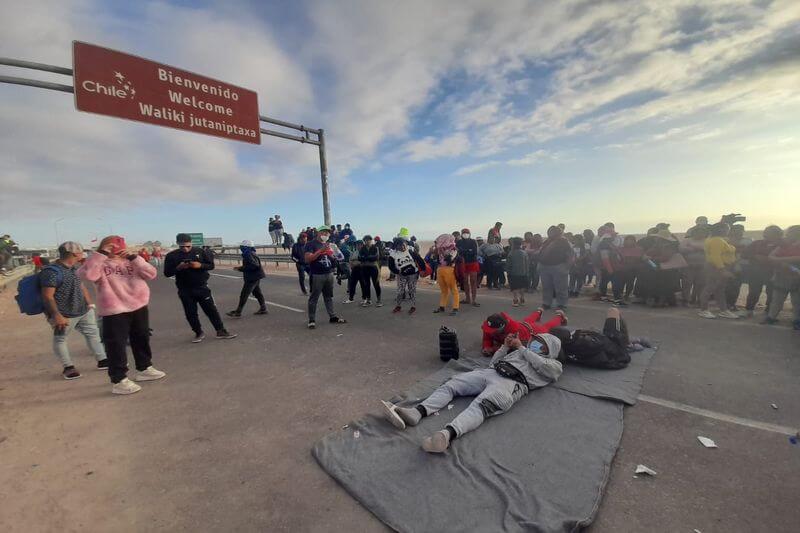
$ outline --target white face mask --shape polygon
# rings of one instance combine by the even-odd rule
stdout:
[[[324,243],[328,241],[329,240],[329,236],[327,235],[320,235],[319,238],[320,241]]]
[[[467,239],[469,239],[471,235],[470,233],[462,233],[462,238]]]

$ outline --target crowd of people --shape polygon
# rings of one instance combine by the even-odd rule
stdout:
[[[656,307],[675,305],[696,306],[701,318],[752,318],[762,293],[766,291],[765,324],[775,324],[788,296],[792,300],[794,329],[800,329],[800,226],[766,227],[760,239],[749,240],[733,215],[727,215],[713,225],[703,216],[681,237],[672,234],[667,223],[656,224],[643,238],[619,235],[613,223],[575,234],[566,231],[563,224],[548,227],[546,238],[528,231],[523,237],[510,237],[504,247],[500,221],[488,231],[486,239],[473,237],[469,228],[440,235],[423,257],[417,239],[404,227],[390,242],[367,234],[358,239],[349,224],[305,229],[291,249],[301,291],[308,296],[308,328],[315,329],[318,299],[322,296],[329,322],[340,325],[347,321],[335,312],[334,286],[346,284],[345,304],[353,304],[357,287],[361,290],[361,306],[382,306],[381,268],[386,265],[397,288],[392,313],[400,313],[407,302],[409,315],[417,311],[416,290],[420,277],[428,277],[440,287],[440,300],[432,312],[458,314],[462,301],[478,308],[478,288],[489,290],[511,289],[511,306],[526,306],[526,294],[541,291],[541,310],[527,326],[535,332],[542,310],[556,309],[556,322],[564,319],[569,300],[583,293],[620,307],[634,301]],[[57,261],[40,265],[37,275],[43,310],[54,330],[53,351],[61,362],[65,380],[81,377],[70,358],[66,340],[73,329],[83,333],[100,369],[108,369],[114,394],[130,394],[141,389],[135,382],[161,379],[165,374],[152,366],[148,307],[150,294],[147,282],[155,278],[162,255],[161,249],[130,249],[121,236],[105,237],[87,259],[80,243],[66,242],[59,246]],[[197,308],[202,308],[220,340],[236,338],[225,326],[208,284],[209,272],[215,268],[213,251],[193,245],[189,234],[177,234],[176,247],[163,258],[164,276],[173,277],[195,344],[206,339]],[[243,284],[237,307],[226,315],[239,319],[251,294],[258,303],[257,315],[269,314],[259,282],[266,276],[252,241],[241,242]],[[499,315],[484,325],[484,335],[492,328],[506,328],[511,317]],[[132,382],[128,377],[126,346],[130,344],[136,367]],[[742,308],[739,298],[743,284],[749,288]],[[96,305],[84,283],[95,285]],[[711,311],[712,298],[720,311]],[[499,346],[493,343],[488,354]]]
[[[767,295],[763,324],[775,324],[788,296],[795,310],[794,327],[800,329],[800,226],[789,226],[785,231],[775,225],[767,227],[759,240],[747,238],[739,214],[723,215],[717,223],[709,223],[707,217],[697,217],[695,224],[681,237],[671,232],[668,223],[658,223],[642,237],[618,234],[613,222],[577,233],[567,232],[564,223],[549,227],[545,236],[531,232],[503,241],[501,221],[488,230],[486,239],[474,237],[468,228],[440,235],[422,258],[416,238],[404,227],[391,242],[367,235],[358,240],[349,224],[305,229],[292,250],[302,292],[306,294],[305,275],[313,269],[316,275],[331,273],[339,283],[347,279],[347,303],[353,303],[357,286],[361,286],[361,306],[371,306],[374,291],[376,306],[380,306],[380,266],[390,266],[390,280],[398,279],[398,292],[412,299],[411,313],[416,311],[414,296],[418,277],[427,275],[440,286],[441,298],[435,314],[450,308],[450,315],[458,314],[462,302],[477,307],[479,286],[491,290],[510,289],[513,307],[526,305],[525,294],[541,291],[543,309],[566,310],[570,299],[586,293],[592,298],[622,306],[637,303],[653,307],[683,306],[696,307],[701,318],[752,319],[763,291]],[[392,265],[396,254],[403,254],[406,273],[400,279]],[[319,250],[321,245],[330,255],[309,257],[306,252]],[[744,286],[748,287],[745,300],[739,300]],[[712,311],[711,302],[716,303],[717,311]],[[320,270],[319,260],[327,262]]]

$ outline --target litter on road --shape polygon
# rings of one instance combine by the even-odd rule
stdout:
[[[776,410],[778,409],[778,406],[774,403],[773,404],[772,402],[771,407]]]
[[[636,466],[635,474],[646,474],[652,476],[656,476],[657,474],[655,471],[644,465],[640,464]]]
[[[717,446],[715,442],[711,439],[706,437],[701,436],[697,436],[698,440],[707,448],[717,448]]]

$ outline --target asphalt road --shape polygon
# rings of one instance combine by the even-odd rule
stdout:
[[[144,383],[142,392],[128,397],[112,397],[106,375],[91,370],[92,363],[78,335],[70,342],[82,380],[62,381],[50,349],[48,327],[37,317],[22,317],[13,311],[10,290],[0,295],[4,351],[0,360],[0,501],[0,531],[144,531],[167,530],[226,531],[386,531],[385,527],[322,471],[309,454],[314,441],[369,412],[378,412],[377,400],[393,395],[440,367],[436,338],[441,323],[456,327],[463,348],[478,351],[481,319],[494,311],[511,310],[509,293],[480,290],[481,309],[467,308],[459,317],[432,315],[439,292],[422,282],[417,316],[391,315],[394,286],[384,281],[386,307],[365,309],[341,304],[343,289],[337,289],[336,306],[349,324],[328,325],[320,302],[317,331],[306,330],[305,303],[293,277],[270,276],[262,285],[271,304],[269,316],[252,316],[257,304],[251,302],[242,319],[225,321],[238,339],[194,344],[170,280],[154,281],[151,313],[154,365],[169,374],[162,382]],[[796,531],[800,521],[800,445],[791,444],[787,435],[643,401],[625,410],[624,435],[593,531]],[[787,427],[800,426],[800,334],[786,327],[763,327],[751,321],[701,320],[689,309],[652,310],[635,307],[624,311],[633,335],[646,335],[661,344],[644,381],[643,395],[752,421]],[[233,308],[241,285],[235,272],[219,270],[210,283],[221,311]],[[606,307],[582,297],[568,310],[572,326],[600,326]],[[659,473],[656,477],[634,477],[634,467],[641,462]],[[699,434],[714,439],[720,448],[707,450],[696,439]],[[536,307],[539,296],[532,295],[527,309],[511,313],[520,316]]]

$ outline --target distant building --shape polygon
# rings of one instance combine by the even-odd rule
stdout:
[[[217,247],[222,247],[223,245],[223,239],[218,237],[204,237],[203,242],[204,240],[204,246]]]

